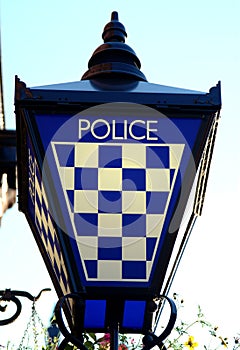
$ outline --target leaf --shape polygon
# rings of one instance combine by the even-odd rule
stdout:
[[[65,350],[73,350],[75,348],[74,345],[67,344],[65,347]]]
[[[97,338],[95,333],[88,333],[90,337],[94,340],[95,343],[97,339]]]
[[[86,341],[84,344],[87,348],[92,350],[93,348],[94,350],[94,343],[93,343],[90,341]]]
[[[128,337],[126,335],[122,334],[121,333],[119,339],[120,337],[120,342],[124,344],[127,344],[128,342]]]

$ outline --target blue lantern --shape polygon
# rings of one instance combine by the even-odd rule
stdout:
[[[155,302],[168,287],[176,267],[171,260],[173,250],[183,220],[191,222],[201,211],[221,105],[220,82],[207,93],[148,83],[140,68],[140,62],[135,53],[125,42],[126,31],[114,12],[111,20],[104,28],[103,37],[104,43],[95,50],[89,62],[89,68],[80,81],[32,88],[28,88],[16,77],[16,109],[18,144],[19,209],[25,213],[59,297],[65,299],[61,303],[73,332],[91,331],[106,332],[115,327],[122,332],[140,333],[147,334],[152,328],[152,320],[155,309]],[[185,211],[189,196],[198,175],[198,182],[193,209],[188,217]],[[166,271],[173,263],[173,268],[168,276]],[[182,248],[180,244],[178,257]]]

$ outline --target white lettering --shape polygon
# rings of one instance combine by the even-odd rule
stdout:
[[[156,124],[159,122],[155,120],[149,121],[151,120],[147,120],[147,140],[157,140],[159,139],[155,136],[156,137],[152,136],[151,138],[150,133],[151,132],[157,132],[157,131],[156,127],[155,129],[151,129],[150,126],[150,124],[154,123]]]
[[[158,120],[134,120],[129,123],[128,124],[128,120],[117,121],[113,119],[112,121],[108,121],[104,119],[97,119],[92,122],[86,119],[79,119],[79,136],[80,140],[88,131],[95,139],[102,140],[107,138],[110,136],[112,140],[127,140],[128,138],[136,140],[158,140],[157,134],[158,130],[157,128]],[[137,133],[137,129],[133,129],[135,125],[138,129]]]
[[[82,137],[82,130],[88,130],[90,127],[90,121],[85,119],[80,119],[79,122],[79,139],[83,138]],[[85,123],[85,127],[81,125],[83,124]]]
[[[145,125],[145,121],[140,120],[136,120],[132,122],[131,122],[129,126],[129,132],[130,136],[134,139],[139,140],[145,139],[145,135],[139,136],[134,135],[132,131],[133,126],[137,123],[139,123],[140,125],[140,123]]]
[[[116,122],[114,119],[112,122],[113,127],[112,134],[112,139],[116,140],[119,139],[119,140],[124,139],[124,136],[120,136],[116,136]],[[124,134],[125,136],[125,129],[126,125],[125,124],[125,119],[124,122]]]
[[[95,120],[92,124],[91,128],[91,132],[94,137],[98,139],[103,139],[108,137],[110,133],[111,129],[109,124],[110,123],[103,119],[97,119],[99,120]],[[107,130],[105,134],[100,136],[95,133],[94,129],[96,125],[97,124],[105,124],[107,126]]]

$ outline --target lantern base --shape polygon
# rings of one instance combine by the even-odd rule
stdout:
[[[87,348],[83,342],[83,335],[84,329],[80,330],[75,322],[76,320],[76,323],[80,320],[84,318],[85,301],[82,293],[70,293],[60,298],[56,305],[55,310],[56,321],[58,325],[59,329],[64,337],[65,337],[59,346],[59,350],[64,350],[66,346],[69,342],[76,346],[79,350],[87,350]],[[149,350],[156,346],[157,346],[161,349],[165,349],[163,342],[166,338],[171,332],[175,324],[176,319],[177,315],[177,311],[176,306],[173,300],[166,296],[161,295],[159,298],[164,301],[167,301],[170,307],[170,316],[167,325],[162,333],[158,336],[153,333],[149,331],[144,333],[143,342],[144,350]],[[112,321],[110,326],[102,330],[106,333],[110,333],[110,350],[118,350],[119,325],[113,313],[112,317]],[[74,307],[71,309],[76,311],[77,309],[74,305],[80,307],[83,311],[83,315],[79,315],[79,307],[78,310],[77,315],[72,315],[73,324],[69,326],[72,331],[71,333],[67,328],[63,320],[62,311],[63,308],[70,304]]]

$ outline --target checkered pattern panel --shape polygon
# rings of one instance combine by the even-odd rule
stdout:
[[[69,283],[66,268],[60,248],[59,242],[57,237],[52,218],[49,212],[48,205],[47,197],[45,191],[38,167],[36,161],[30,148],[29,149],[29,192],[35,213],[34,212],[35,223],[41,240],[44,245],[46,253],[48,256],[52,266],[52,268],[60,285],[62,291],[64,295],[70,293]]]
[[[67,143],[53,142],[52,147],[65,196],[69,214],[71,219],[81,258],[86,279],[90,281],[148,281],[153,263],[171,195],[185,145],[179,144],[168,145],[133,143],[116,144],[112,143],[103,144],[89,143]]]

